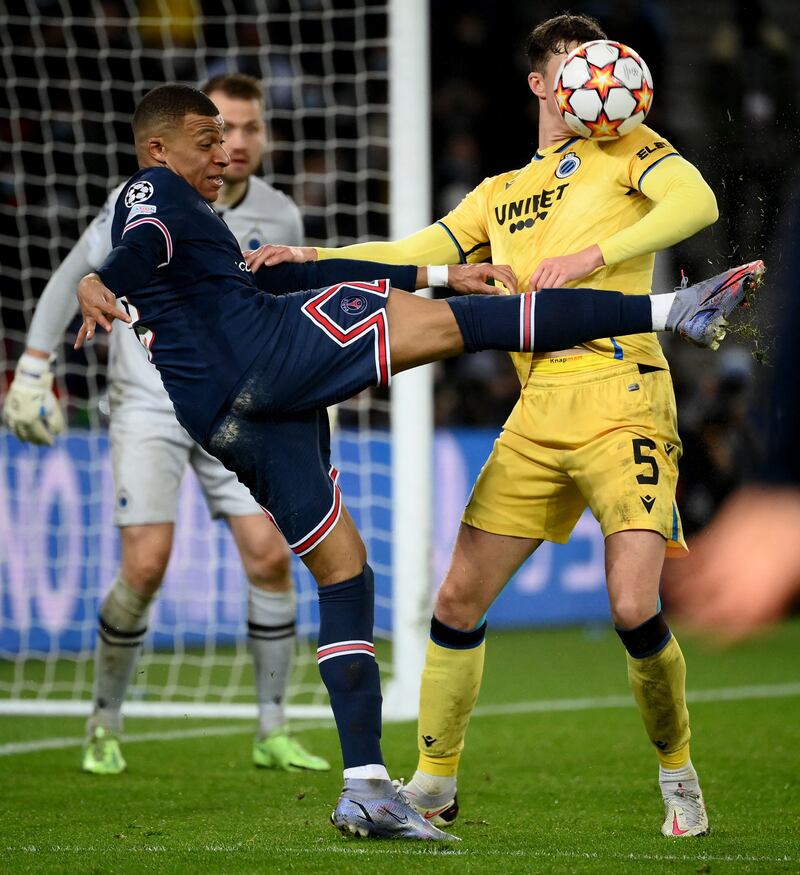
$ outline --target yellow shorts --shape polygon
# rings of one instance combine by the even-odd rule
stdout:
[[[686,549],[675,499],[681,443],[677,433],[677,417],[670,373],[666,369],[641,373],[637,365],[589,354],[562,357],[535,363],[519,399],[477,480],[462,521],[486,532],[565,543],[587,504],[600,523],[604,536],[625,530],[643,529],[662,533],[672,550]]]

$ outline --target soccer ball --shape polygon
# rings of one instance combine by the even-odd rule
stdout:
[[[570,129],[580,136],[597,140],[614,140],[628,134],[642,122],[651,108],[653,95],[652,76],[643,59],[631,48],[613,40],[594,40],[578,47],[569,53],[559,68],[555,79],[554,90],[558,108]]]

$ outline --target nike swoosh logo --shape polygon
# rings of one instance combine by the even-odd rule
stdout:
[[[680,828],[678,824],[677,813],[676,811],[673,816],[672,835],[678,836],[686,834],[690,830],[685,830]]]
[[[430,820],[434,818],[443,813],[449,809],[452,803],[449,803],[436,810],[424,812],[423,816],[426,820]]]
[[[400,816],[391,810],[387,807],[383,807],[382,810],[394,819],[400,824],[404,824],[408,823],[408,816],[404,815]]]

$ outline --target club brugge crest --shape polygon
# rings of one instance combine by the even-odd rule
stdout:
[[[148,200],[152,195],[154,191],[153,185],[145,180],[133,183],[127,190],[125,196],[125,206],[129,208],[137,204]]]
[[[351,295],[342,298],[340,304],[341,310],[348,315],[359,315],[367,309],[367,301],[365,296],[359,295]]]
[[[568,152],[560,160],[554,175],[560,179],[568,177],[575,173],[579,168],[581,164],[580,159],[575,152]]]

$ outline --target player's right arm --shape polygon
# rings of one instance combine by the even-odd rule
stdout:
[[[48,281],[37,304],[27,337],[26,348],[18,363],[3,408],[3,420],[9,429],[21,440],[37,444],[52,445],[54,437],[64,429],[64,419],[60,406],[52,390],[53,378],[51,367],[55,349],[78,310],[75,290],[81,278],[101,261],[110,248],[110,219],[117,192],[116,189],[109,197],[104,206]]]
[[[485,199],[494,179],[486,180],[466,196],[458,206],[440,221],[397,241],[376,241],[335,248],[263,246],[259,255],[251,267],[272,266],[287,261],[297,262],[333,259],[351,259],[389,264],[436,265],[454,265],[485,262],[491,257],[485,220]]]

